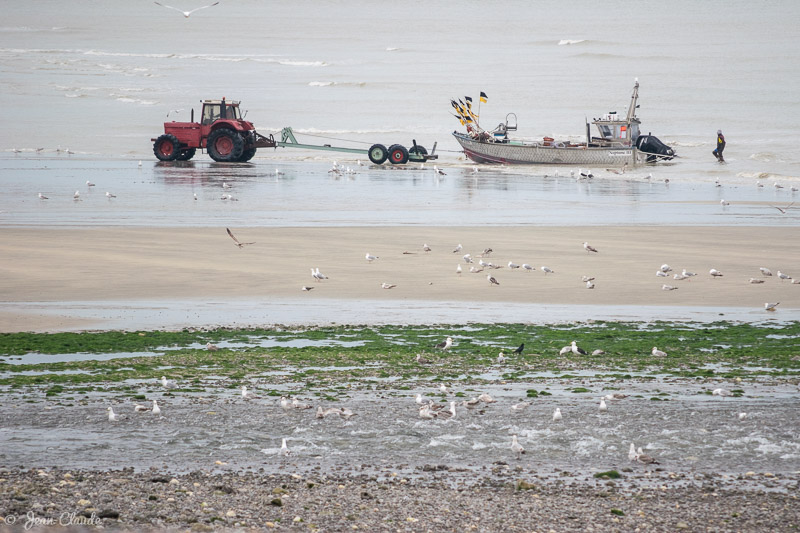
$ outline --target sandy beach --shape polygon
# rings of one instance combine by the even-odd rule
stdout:
[[[754,307],[763,309],[765,302],[780,302],[777,312],[763,315],[795,314],[800,306],[800,285],[777,277],[778,269],[790,275],[800,260],[796,229],[772,230],[754,227],[503,227],[499,228],[383,227],[357,228],[231,228],[240,241],[256,243],[239,249],[223,228],[7,228],[0,235],[0,252],[4,273],[0,286],[4,302],[18,304],[13,311],[0,311],[0,331],[41,331],[49,328],[54,318],[25,311],[25,302],[69,302],[203,300],[208,299],[263,299],[266,303],[303,297],[311,301],[358,299],[400,303],[404,300],[525,303],[530,304]],[[494,251],[482,260],[502,267],[469,273],[486,247]],[[318,267],[329,279],[317,283],[310,275],[311,267]],[[698,275],[685,280],[674,280],[673,275],[685,268]],[[508,268],[508,262],[531,264],[537,271]],[[675,269],[666,277],[657,277],[656,272],[665,263]],[[582,277],[594,277],[595,288],[588,291]],[[584,240],[599,250],[592,254],[583,249]],[[461,257],[470,252],[475,263],[468,266]],[[775,275],[765,278],[758,269],[768,267]],[[716,279],[708,274],[712,267],[724,274]],[[498,280],[499,286],[488,283],[487,272]],[[380,258],[370,262],[365,259],[366,252]],[[750,284],[750,277],[764,280],[764,284]],[[395,284],[395,289],[382,289],[381,283]],[[550,267],[555,273],[543,274],[541,266]],[[312,292],[301,292],[302,286],[314,286]],[[677,290],[662,290],[664,284],[675,286]],[[458,243],[464,250],[452,253]],[[59,321],[71,320],[67,313]],[[463,274],[455,273],[460,263]]]

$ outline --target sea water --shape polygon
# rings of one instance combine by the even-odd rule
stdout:
[[[672,165],[662,167],[660,178],[707,181],[780,181],[798,178],[800,163],[795,144],[800,105],[795,88],[800,77],[800,49],[790,40],[800,16],[800,4],[794,1],[705,3],[682,0],[671,2],[478,2],[420,2],[322,1],[272,2],[241,0],[198,11],[189,18],[149,2],[75,0],[67,6],[58,1],[8,2],[0,26],[0,103],[4,118],[0,136],[0,152],[9,157],[60,157],[58,148],[80,155],[153,159],[151,139],[162,133],[164,120],[187,120],[205,98],[238,99],[260,132],[277,134],[283,126],[293,126],[301,142],[366,147],[373,143],[410,145],[413,138],[430,149],[436,141],[443,165],[464,158],[450,132],[462,128],[451,114],[450,98],[474,97],[476,113],[480,90],[489,96],[479,111],[481,124],[489,130],[516,112],[520,138],[582,138],[586,121],[612,111],[626,113],[635,77],[639,79],[642,128],[671,145],[681,157]],[[726,165],[719,165],[711,154],[719,128],[727,135]],[[261,150],[254,161],[299,156],[301,152]],[[193,9],[204,2],[172,0],[181,9]],[[335,154],[313,152],[304,156],[334,160]]]

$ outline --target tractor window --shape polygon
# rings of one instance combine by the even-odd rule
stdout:
[[[221,108],[220,104],[205,104],[203,108],[203,113],[202,124],[207,125],[212,123],[220,118],[220,112]]]

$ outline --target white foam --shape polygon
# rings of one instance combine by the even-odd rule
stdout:
[[[565,45],[572,45],[582,43],[586,41],[585,39],[579,39],[575,40],[571,39],[563,39],[558,42],[559,47],[560,46]]]

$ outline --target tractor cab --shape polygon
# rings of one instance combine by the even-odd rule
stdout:
[[[242,119],[238,101],[227,101],[223,98],[222,100],[208,100],[202,101],[203,105],[201,123],[205,126],[209,126],[214,122],[221,119],[234,120],[240,120]]]

